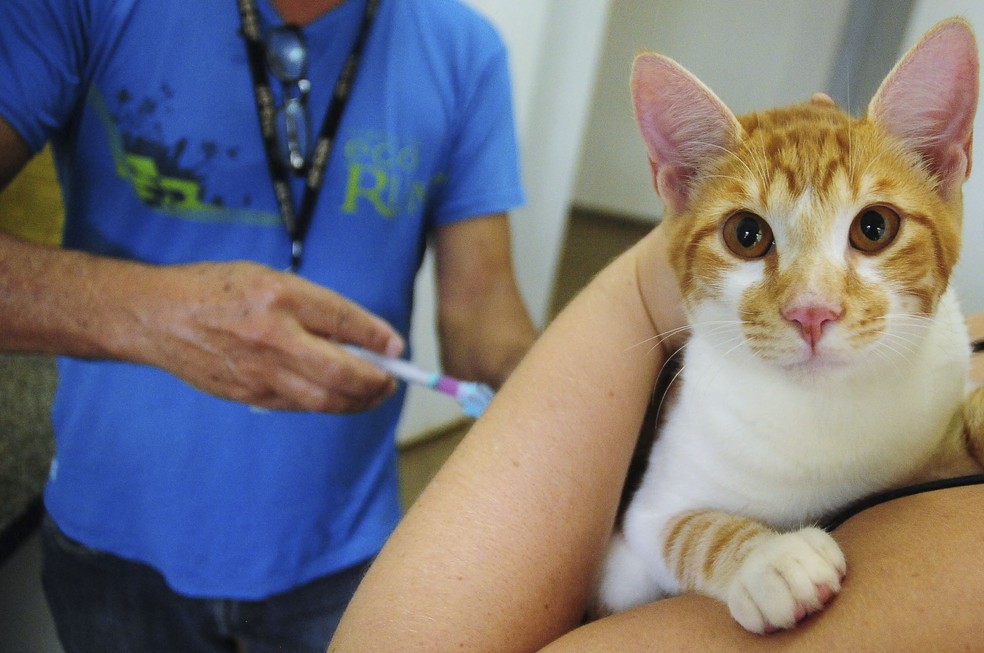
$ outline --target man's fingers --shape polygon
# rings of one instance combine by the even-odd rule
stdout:
[[[328,412],[351,412],[373,408],[396,390],[395,380],[378,368],[343,351],[340,344],[353,343],[370,350],[397,356],[405,348],[401,335],[384,320],[338,294],[299,277],[277,272],[252,263],[202,264],[177,269],[191,275],[180,287],[192,289],[187,295],[194,301],[177,301],[175,306],[191,308],[164,315],[161,324],[170,319],[180,327],[169,332],[181,356],[166,355],[160,365],[211,394],[267,408]]]
[[[297,314],[305,328],[311,332],[342,343],[351,343],[390,356],[398,356],[403,352],[405,345],[399,333],[386,321],[336,293],[309,283],[305,299],[297,308]]]
[[[358,371],[350,371],[337,369],[313,379],[308,376],[289,371],[282,371],[274,375],[270,389],[261,397],[255,397],[249,403],[263,408],[333,413],[352,413],[376,408],[397,390],[394,378],[383,375],[378,379],[374,375],[363,375]],[[332,380],[332,377],[341,377],[342,381]]]
[[[370,409],[376,406],[395,392],[397,386],[394,378],[374,365],[343,350],[340,346],[317,335],[306,332],[299,335],[301,347],[294,353],[292,368],[282,370],[276,381],[282,396],[291,397],[305,410],[328,412],[351,412]]]
[[[279,390],[271,394],[267,401],[258,402],[259,405],[270,408],[341,414],[365,411],[378,407],[396,391],[396,382],[391,378],[384,379],[381,383],[363,387],[361,393],[352,392],[352,386],[333,386],[329,384],[315,382],[297,375],[283,375]]]

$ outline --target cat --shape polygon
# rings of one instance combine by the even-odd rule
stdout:
[[[861,497],[918,481],[978,472],[982,466],[968,452],[963,416],[970,351],[965,323],[949,281],[960,247],[963,183],[970,173],[972,132],[978,85],[977,43],[969,23],[951,18],[929,30],[885,78],[862,118],[852,118],[822,93],[801,104],[736,117],[707,87],[673,60],[651,52],[637,56],[631,82],[637,122],[646,144],[657,191],[667,208],[663,223],[691,332],[673,398],[667,401],[645,473],[611,540],[595,592],[595,616],[627,609],[672,594],[697,591],[725,602],[742,627],[759,634],[792,627],[838,594],[848,566],[834,538],[815,524]]]

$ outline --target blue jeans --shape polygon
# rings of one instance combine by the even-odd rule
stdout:
[[[42,578],[46,595],[65,653],[213,653],[324,652],[343,611],[368,567],[368,562],[263,600],[251,601],[188,598],[170,589],[159,572],[144,564],[132,562],[87,547],[65,536],[47,516],[41,530],[43,559]]]

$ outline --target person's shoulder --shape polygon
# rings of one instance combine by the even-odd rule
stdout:
[[[413,17],[417,25],[428,28],[434,32],[442,34],[445,39],[463,39],[495,48],[502,47],[502,39],[497,29],[489,19],[478,10],[460,0],[404,0],[396,4]]]
[[[490,22],[485,15],[475,8],[461,0],[402,0],[401,4],[417,13],[424,13],[435,20],[458,24],[467,27],[474,27],[489,26]]]

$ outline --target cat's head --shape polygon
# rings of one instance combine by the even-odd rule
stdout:
[[[920,321],[934,313],[959,254],[962,213],[961,185],[969,174],[972,133],[978,86],[977,45],[968,23],[954,18],[933,27],[887,76],[862,118],[851,118],[822,93],[799,105],[736,117],[708,88],[674,61],[652,53],[637,57],[631,80],[636,116],[648,150],[656,188],[666,206],[665,225],[670,240],[671,256],[694,332],[716,339],[722,347],[740,349],[785,367],[833,367],[854,362],[879,347],[898,352],[913,341]]]

